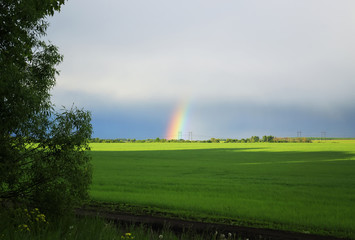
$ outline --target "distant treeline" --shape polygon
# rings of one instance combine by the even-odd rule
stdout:
[[[226,139],[212,138],[208,140],[196,140],[174,139],[169,139],[169,140],[162,138],[150,139],[140,140],[123,138],[111,139],[106,139],[94,138],[90,139],[90,143],[154,143],[152,142],[161,143],[167,143],[171,142],[178,143],[251,143],[264,142],[287,143],[311,143],[313,139],[304,137],[290,138],[284,138],[276,137],[269,135],[271,136],[264,136],[261,138],[257,136],[253,136],[249,138],[236,139],[228,138]]]
[[[347,137],[343,138],[329,137],[324,138],[326,137],[309,137],[309,139],[314,140],[355,140],[355,138],[345,138]]]

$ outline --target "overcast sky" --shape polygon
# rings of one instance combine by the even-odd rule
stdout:
[[[190,106],[185,132],[193,131],[193,138],[226,137],[240,138],[255,135],[296,136],[298,131],[302,131],[302,136],[320,136],[322,132],[327,132],[327,136],[342,137],[355,137],[355,0],[335,0],[222,0],[181,0],[177,1],[161,0],[70,0],[62,7],[62,11],[49,19],[48,39],[57,46],[64,57],[64,62],[58,67],[62,73],[57,78],[57,84],[53,91],[53,100],[57,106],[74,104],[91,111],[93,116],[94,137],[109,138],[147,138],[164,137],[172,114],[179,103],[189,98]]]

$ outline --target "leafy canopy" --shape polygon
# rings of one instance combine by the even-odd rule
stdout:
[[[88,141],[92,134],[91,117],[89,112],[77,108],[65,109],[56,113],[50,99],[50,91],[55,85],[55,78],[58,73],[56,66],[64,59],[59,53],[57,47],[43,40],[48,26],[47,17],[52,15],[61,8],[65,1],[61,0],[0,0],[0,201],[23,203],[40,206],[50,212],[60,213],[78,204],[88,196],[87,192],[91,179],[91,169],[87,152],[89,150]]]

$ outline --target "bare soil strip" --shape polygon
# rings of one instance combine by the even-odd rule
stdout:
[[[134,215],[130,214],[95,210],[81,209],[77,209],[75,213],[79,216],[99,216],[116,223],[131,224],[145,224],[150,226],[154,229],[161,229],[167,226],[173,231],[179,233],[186,231],[193,231],[199,233],[206,233],[210,232],[212,236],[215,232],[227,234],[230,233],[236,233],[240,237],[247,238],[250,240],[344,240],[344,238],[340,238],[329,236],[324,236],[302,233],[277,230],[261,228],[246,227],[200,222],[175,219],[145,215]]]

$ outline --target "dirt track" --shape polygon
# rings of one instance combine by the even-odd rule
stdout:
[[[302,233],[284,231],[268,229],[247,227],[243,227],[220,224],[207,223],[166,218],[162,217],[131,215],[130,214],[93,210],[81,209],[77,209],[76,213],[80,216],[99,216],[118,223],[139,224],[146,224],[152,226],[153,229],[160,229],[165,226],[169,226],[171,230],[178,233],[188,229],[201,233],[211,232],[212,235],[215,231],[226,234],[229,233],[236,233],[240,237],[247,238],[250,240],[345,240],[340,238]]]

